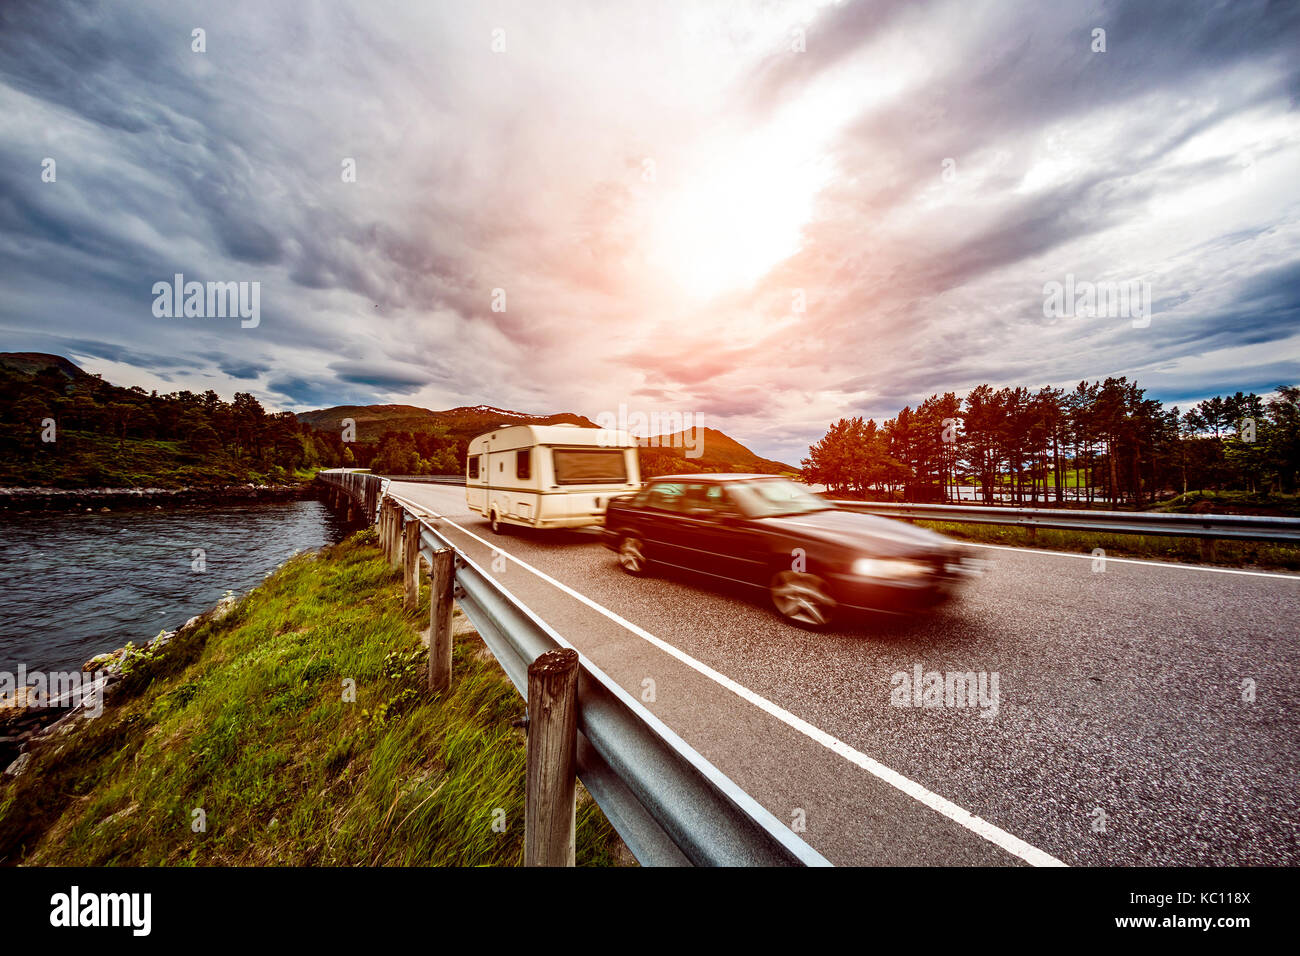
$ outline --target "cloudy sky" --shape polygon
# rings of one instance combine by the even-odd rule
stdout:
[[[1288,2],[901,2],[560,2],[81,3],[5,1],[0,26],[0,349],[58,352],[122,385],[254,392],[270,407],[300,410],[344,403],[399,402],[436,408],[483,403],[532,412],[691,411],[764,454],[794,462],[842,414],[888,417],[929,394],[979,385],[1071,385],[1081,379],[1127,374],[1167,403],[1300,381],[1300,5]],[[153,285],[178,273],[190,280],[260,282],[261,321],[155,317]],[[1125,318],[1044,317],[1044,283],[1075,281],[1150,283],[1154,314],[1144,329]]]

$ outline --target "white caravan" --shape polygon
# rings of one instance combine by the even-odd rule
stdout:
[[[603,523],[606,504],[611,497],[640,489],[640,481],[636,439],[626,432],[563,424],[555,425],[503,425],[470,441],[466,467],[466,490],[468,507],[490,519],[492,531],[500,533],[504,524],[543,528],[574,527]]]

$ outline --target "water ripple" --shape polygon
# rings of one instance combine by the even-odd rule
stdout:
[[[142,509],[81,513],[0,513],[0,670],[13,672],[20,661],[29,669],[73,669],[95,654],[121,646],[129,640],[138,644],[212,606],[228,590],[243,594],[294,553],[340,540],[349,529],[318,500],[282,503],[177,504],[164,510]],[[194,549],[203,549],[204,571],[193,570]]]

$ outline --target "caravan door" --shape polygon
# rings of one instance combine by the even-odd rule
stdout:
[[[466,473],[466,488],[467,504],[470,508],[483,514],[487,514],[488,499],[487,486],[487,455],[480,452],[467,454]]]

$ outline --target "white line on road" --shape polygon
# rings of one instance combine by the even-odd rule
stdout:
[[[1287,574],[1168,562],[1139,559],[1111,557],[1107,555],[1100,559],[1110,563],[1134,564],[1155,567],[1252,576],[1285,580],[1300,581],[1300,576]],[[1089,553],[1081,553],[1003,546],[971,542],[963,539],[959,539],[964,546],[1049,556],[1090,560],[1100,560]]]
[[[904,776],[717,671],[674,646],[651,634],[607,608],[444,516],[437,519],[448,524],[605,616],[741,698],[876,777],[1009,853],[1035,866],[1066,866],[1063,862]]]

